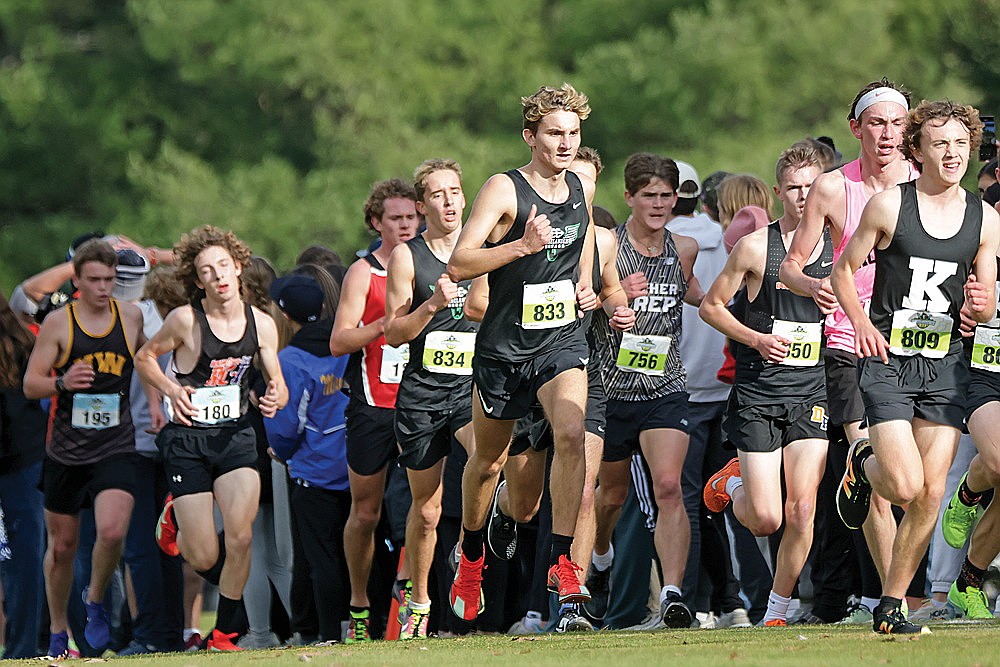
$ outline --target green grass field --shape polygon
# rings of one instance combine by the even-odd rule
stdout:
[[[705,667],[767,665],[859,665],[932,665],[936,667],[962,667],[1000,665],[1000,624],[955,624],[934,625],[933,634],[910,638],[877,636],[866,627],[804,626],[776,629],[662,631],[649,633],[611,632],[526,637],[480,636],[451,639],[433,639],[414,643],[379,642],[363,645],[292,648],[242,652],[237,654],[195,653],[113,659],[123,664],[176,666],[223,665],[383,665],[463,665],[520,663],[572,667],[597,664],[614,667],[631,667],[635,665],[674,664],[684,667]],[[65,661],[66,666],[82,661]],[[22,661],[37,665],[38,661]]]

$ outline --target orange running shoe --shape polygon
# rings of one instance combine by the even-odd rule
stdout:
[[[177,542],[177,527],[174,519],[173,508],[173,504],[174,500],[172,494],[168,494],[162,511],[158,521],[155,534],[157,543],[162,552],[170,556],[178,556],[180,552]]]
[[[212,651],[242,651],[243,649],[234,644],[232,640],[236,638],[239,633],[235,633],[226,634],[221,632],[217,629],[213,629],[212,634],[207,643],[207,650]]]
[[[722,512],[732,499],[726,491],[726,486],[730,477],[741,477],[740,463],[738,458],[733,458],[720,470],[711,477],[706,484],[703,491],[703,501],[707,508],[714,513]]]
[[[466,621],[474,621],[484,609],[484,603],[481,586],[485,561],[485,553],[476,561],[469,561],[463,553],[460,557],[456,574],[450,592],[450,599],[451,607],[456,616]]]
[[[764,627],[786,627],[787,623],[785,619],[772,619],[762,623]]]
[[[548,574],[548,591],[558,594],[560,604],[569,603],[586,603],[592,599],[586,586],[580,583],[579,573],[583,572],[582,568],[563,555],[560,555],[556,564],[550,567]]]

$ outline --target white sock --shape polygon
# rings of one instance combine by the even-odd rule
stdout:
[[[929,601],[935,609],[939,609],[945,607],[948,602],[939,601],[931,597]]]
[[[879,603],[881,601],[877,598],[867,597],[861,597],[860,604],[866,608],[871,612],[873,612],[875,608]]]
[[[737,476],[733,476],[728,479],[726,483],[725,490],[727,494],[732,498],[734,493],[736,489],[740,488],[743,484],[741,477]]]
[[[661,604],[665,601],[668,592],[673,592],[680,596],[682,591],[677,586],[671,585],[667,585],[662,588],[660,593],[659,600]]]
[[[597,571],[604,571],[612,566],[614,557],[614,548],[612,543],[606,553],[602,554],[598,554],[595,549],[592,553],[592,563]]]
[[[199,628],[185,628],[183,632],[183,640],[186,642],[195,634],[201,635]]]
[[[785,620],[791,599],[790,597],[782,597],[772,590],[769,595],[767,609],[763,619],[765,623],[771,620]]]
[[[409,604],[409,609],[416,611],[425,612],[429,612],[431,605],[430,601],[423,603],[418,603],[411,600]]]

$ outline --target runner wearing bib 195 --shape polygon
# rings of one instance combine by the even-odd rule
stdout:
[[[723,423],[723,436],[737,448],[739,456],[708,480],[702,497],[711,511],[720,513],[731,500],[736,517],[759,538],[771,534],[784,524],[764,626],[786,625],[787,606],[812,544],[817,491],[824,472],[827,448],[826,378],[820,359],[824,315],[813,299],[792,293],[778,280],[778,268],[793,237],[811,184],[821,172],[821,157],[809,144],[799,144],[783,152],[776,165],[777,192],[786,212],[779,220],[742,238],[734,248],[723,271],[711,287],[700,308],[703,318],[735,342],[735,380]],[[821,279],[829,274],[834,250],[828,233],[824,233],[805,267],[805,276]],[[739,319],[726,306],[745,281],[748,301]],[[779,492],[783,480],[786,493],[784,503]]]
[[[390,257],[387,288],[385,336],[389,345],[409,344],[410,354],[398,392],[395,416],[395,434],[400,450],[399,461],[407,469],[412,501],[407,518],[406,553],[411,582],[409,598],[400,609],[401,639],[426,638],[430,607],[428,577],[432,564],[441,505],[444,464],[454,437],[469,451],[473,450],[471,377],[477,324],[464,318],[463,309],[471,281],[453,283],[446,273],[446,263],[459,237],[465,204],[460,167],[454,160],[427,160],[415,169],[414,186],[418,198],[417,208],[427,223],[426,231],[396,248]]]
[[[996,253],[1000,231],[1000,217],[960,185],[971,153],[980,142],[982,125],[975,109],[947,101],[923,102],[908,115],[902,150],[922,173],[916,180],[878,194],[867,204],[858,229],[832,271],[833,287],[856,331],[856,352],[860,358],[859,377],[871,443],[853,447],[848,469],[837,495],[837,508],[848,525],[859,525],[865,514],[871,489],[894,504],[909,506],[898,529],[881,601],[874,611],[873,630],[888,634],[921,632],[921,627],[907,621],[900,610],[901,600],[928,544],[964,418],[969,369],[959,339],[960,309],[965,305],[971,319],[987,323],[995,314]],[[873,249],[877,258],[870,319],[859,303],[852,275]]]
[[[344,533],[345,553],[351,580],[351,617],[346,641],[368,641],[369,605],[367,588],[374,551],[374,532],[380,519],[389,462],[394,460],[398,451],[393,426],[397,394],[409,351],[405,344],[395,347],[388,345],[383,335],[387,276],[385,269],[393,250],[416,235],[419,224],[413,187],[398,178],[374,183],[364,207],[365,223],[381,237],[381,246],[353,263],[346,273],[330,342],[331,353],[335,356],[351,354],[347,375],[351,399],[346,410],[347,449],[352,505]]]
[[[111,295],[115,283],[117,254],[105,240],[91,240],[79,248],[73,258],[73,279],[79,292],[79,301],[46,316],[28,362],[23,391],[29,400],[55,396],[56,409],[42,474],[48,544],[44,565],[50,620],[50,658],[65,657],[68,649],[67,606],[73,578],[73,562],[78,541],[80,509],[93,506],[97,529],[89,585],[83,593],[88,619],[85,629],[86,640],[96,649],[103,649],[110,640],[109,619],[101,601],[121,556],[124,537],[131,516],[138,464],[129,399],[134,350],[142,341],[142,315],[135,305],[116,301]]]
[[[631,155],[625,166],[626,201],[633,215],[617,229],[617,269],[637,318],[633,330],[625,332],[608,329],[601,353],[607,403],[607,432],[596,500],[597,527],[595,545],[606,552],[629,487],[631,455],[640,448],[651,468],[658,513],[654,542],[663,570],[660,617],[667,627],[689,627],[693,616],[680,597],[691,528],[680,489],[681,472],[687,449],[687,406],[686,379],[679,353],[683,301],[698,306],[704,293],[692,271],[698,247],[694,238],[671,234],[665,227],[672,218],[680,174],[675,161],[647,153]]]

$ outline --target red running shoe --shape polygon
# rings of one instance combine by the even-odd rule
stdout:
[[[172,494],[168,494],[156,528],[156,540],[159,547],[164,553],[170,556],[178,556],[180,552],[177,542],[177,527],[174,519],[173,506],[174,501]]]
[[[558,594],[560,604],[569,603],[586,603],[592,599],[586,586],[580,583],[579,573],[583,572],[582,568],[562,554],[555,565],[551,566],[548,572],[548,591]]]
[[[732,499],[726,491],[726,486],[730,477],[741,477],[740,463],[738,458],[733,458],[720,470],[711,477],[706,484],[703,491],[703,501],[707,508],[714,513],[722,512]]]
[[[466,621],[474,621],[484,608],[484,601],[481,588],[485,559],[485,553],[476,561],[471,561],[461,554],[456,574],[450,592],[450,599],[451,607],[456,616]]]
[[[239,633],[235,633],[226,634],[221,632],[217,629],[213,629],[212,634],[207,643],[207,650],[212,651],[242,651],[243,649],[234,644],[232,640],[236,638]]]

